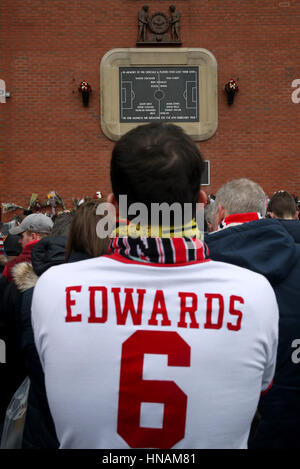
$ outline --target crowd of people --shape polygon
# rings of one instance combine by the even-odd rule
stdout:
[[[111,183],[113,192],[104,199],[90,200],[80,205],[74,213],[64,213],[50,217],[40,213],[32,213],[10,228],[2,246],[0,286],[0,338],[6,345],[5,363],[0,363],[0,435],[5,421],[6,410],[15,392],[27,376],[31,379],[22,442],[22,448],[283,448],[298,448],[300,444],[300,291],[298,285],[300,274],[300,226],[298,197],[280,189],[268,198],[260,184],[245,178],[228,181],[213,195],[208,197],[199,185],[205,164],[197,146],[177,125],[154,123],[134,128],[115,144],[111,161]],[[163,203],[182,207],[181,224],[175,223],[171,213],[168,231],[162,221],[152,237],[150,212]],[[198,202],[204,203],[204,233],[200,232],[196,222]],[[150,214],[142,223],[136,219],[135,204],[143,204]],[[187,203],[192,205],[192,218],[186,220],[184,208]],[[127,196],[126,218],[119,202],[121,196]]]

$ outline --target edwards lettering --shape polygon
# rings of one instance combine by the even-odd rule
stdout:
[[[241,296],[231,295],[225,299],[220,293],[206,293],[201,297],[193,292],[178,292],[178,313],[174,321],[174,310],[170,318],[163,289],[149,292],[145,289],[119,288],[113,288],[109,290],[103,286],[90,286],[87,291],[80,285],[66,287],[66,322],[82,322],[83,312],[88,311],[87,323],[96,323],[103,324],[107,322],[109,314],[114,316],[117,325],[123,326],[129,323],[137,326],[141,325],[158,326],[175,326],[179,328],[208,329],[220,329],[224,327],[231,331],[240,331],[243,314],[241,310],[244,300]],[[84,310],[80,311],[76,304],[79,300],[88,301]],[[146,296],[152,307],[147,306],[147,312],[143,311]],[[227,310],[224,305],[228,305]]]

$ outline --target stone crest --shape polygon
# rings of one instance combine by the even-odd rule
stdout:
[[[169,16],[162,12],[155,12],[149,16],[149,5],[144,5],[138,14],[138,34],[137,45],[145,46],[146,45],[164,45],[162,46],[170,45],[181,46],[180,29],[180,13],[173,4],[169,8]]]

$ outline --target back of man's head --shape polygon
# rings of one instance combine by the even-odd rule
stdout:
[[[272,218],[287,219],[292,219],[296,218],[296,203],[294,197],[286,191],[282,190],[281,191],[275,192],[269,201],[268,210]]]
[[[228,215],[253,212],[258,212],[263,218],[266,213],[266,197],[264,192],[260,185],[248,179],[243,178],[232,180],[223,185],[217,192],[215,202],[215,207],[222,206]]]
[[[197,145],[191,139],[181,128],[175,125],[166,123],[153,123],[137,127],[125,134],[116,144],[112,154],[111,167],[111,180],[113,192],[116,199],[121,195],[127,195],[128,205],[138,202],[145,204],[149,210],[151,203],[166,203],[171,204],[176,202],[181,204],[188,203],[197,203],[199,197],[201,176],[204,169],[204,163]]]

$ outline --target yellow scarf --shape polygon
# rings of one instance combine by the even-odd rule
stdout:
[[[181,237],[197,238],[203,241],[203,233],[199,229],[196,220],[194,219],[182,226],[172,227],[155,226],[149,225],[145,226],[137,225],[127,220],[119,219],[117,222],[118,226],[113,230],[110,236],[111,238],[120,237],[138,237],[145,238],[149,237],[154,238],[183,238]]]

